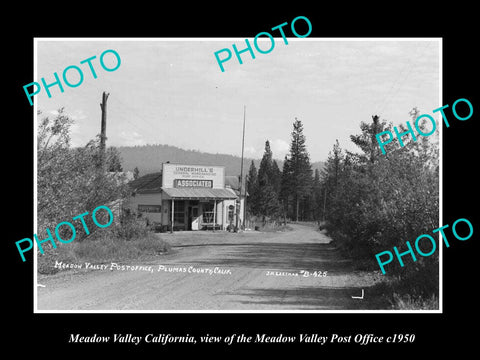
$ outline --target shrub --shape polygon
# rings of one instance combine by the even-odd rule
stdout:
[[[434,294],[429,297],[425,298],[420,296],[416,297],[408,294],[404,295],[400,295],[394,292],[393,297],[393,308],[397,310],[439,310],[439,304],[438,297]]]
[[[438,227],[439,219],[439,193],[438,148],[437,144],[430,144],[424,136],[416,142],[410,141],[403,147],[390,148],[387,155],[380,154],[375,135],[386,129],[386,122],[380,123],[377,116],[372,124],[361,123],[362,134],[350,138],[363,151],[357,154],[348,152],[344,155],[338,144],[334,145],[334,154],[329,156],[323,176],[323,183],[327,190],[327,221],[326,229],[338,247],[364,269],[379,269],[374,254],[397,247],[401,251],[406,248],[406,240],[413,241],[422,234],[431,234],[432,230]],[[394,279],[400,295],[409,294],[417,298],[428,299],[438,294],[438,252],[426,258],[418,256],[416,262],[406,260],[403,268],[395,260],[387,265],[387,278]],[[414,300],[403,299],[406,304]],[[399,283],[406,284],[399,287]]]
[[[59,271],[55,267],[55,262],[72,263],[81,263],[85,262],[98,263],[125,261],[142,259],[170,251],[170,245],[164,240],[157,235],[147,231],[146,235],[132,237],[128,240],[123,239],[116,237],[114,230],[101,233],[94,239],[89,239],[85,241],[68,243],[60,245],[57,249],[53,249],[50,245],[46,248],[43,255],[39,253],[37,259],[37,271],[41,274],[53,274]]]
[[[112,229],[115,236],[119,238],[127,241],[135,238],[148,236],[149,229],[147,226],[146,222],[142,217],[138,218],[134,213],[128,211],[123,211],[119,223],[112,225]]]

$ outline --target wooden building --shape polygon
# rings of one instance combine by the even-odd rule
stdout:
[[[163,231],[220,229],[229,230],[235,226],[237,213],[239,214],[239,227],[243,222],[245,200],[244,196],[240,196],[238,178],[225,175],[225,170],[223,166],[210,166],[163,163],[161,172],[148,174],[129,183],[132,190],[132,196],[128,204],[130,210],[145,217],[150,223],[154,224]]]

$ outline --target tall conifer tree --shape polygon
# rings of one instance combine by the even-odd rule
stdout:
[[[292,186],[291,181],[292,178],[290,168],[290,163],[287,155],[285,155],[281,179],[279,198],[281,202],[282,206],[284,219],[288,216],[290,216],[290,212],[291,190]]]
[[[265,150],[260,165],[258,173],[258,210],[259,214],[270,217],[277,215],[279,208],[278,195],[275,189],[275,182],[273,179],[273,164],[272,153],[268,139],[265,144]]]
[[[320,174],[319,169],[315,169],[315,173],[313,183],[313,216],[314,220],[320,220],[320,216],[322,207],[322,188],[320,180]]]
[[[248,192],[247,210],[250,214],[254,215],[258,215],[258,177],[257,170],[255,166],[254,162],[252,159],[247,178],[246,182],[247,194]]]
[[[281,181],[282,173],[279,168],[277,163],[275,159],[274,161],[273,159],[272,164],[271,179],[274,189],[277,194],[277,198],[279,195],[281,187]]]
[[[306,148],[306,138],[303,132],[303,126],[300,120],[296,118],[293,124],[293,129],[291,136],[290,157],[286,160],[289,172],[286,174],[290,178],[284,182],[287,183],[293,198],[293,206],[295,210],[294,216],[297,222],[300,218],[300,214],[304,211],[300,210],[302,200],[311,195],[312,189],[312,170],[308,152]]]

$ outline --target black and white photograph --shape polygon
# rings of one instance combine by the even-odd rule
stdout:
[[[439,252],[429,240],[417,241],[412,252],[399,256],[392,250],[408,251],[405,241],[440,228],[440,124],[433,110],[441,107],[441,38],[330,39],[265,37],[249,41],[245,39],[36,39],[37,78],[42,78],[36,98],[37,238],[42,241],[36,251],[36,311],[198,311],[202,312],[363,311],[441,311]],[[464,117],[466,103],[457,105]],[[390,135],[390,143],[377,135]]]
[[[116,357],[146,356],[160,358],[235,356],[259,357],[315,356],[324,359],[432,355],[473,353],[477,332],[469,326],[477,308],[476,269],[478,249],[477,170],[478,98],[475,11],[465,4],[428,6],[404,3],[379,6],[370,3],[314,4],[269,4],[263,12],[259,4],[181,4],[181,11],[170,4],[76,4],[31,3],[16,13],[7,8],[4,26],[4,144],[4,269],[5,351],[12,354],[31,347],[39,357],[49,349],[63,356]]]

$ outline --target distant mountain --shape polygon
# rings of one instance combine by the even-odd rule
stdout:
[[[185,150],[174,146],[157,144],[159,145],[127,146],[117,147],[122,159],[122,166],[124,171],[132,171],[137,166],[141,175],[161,171],[162,163],[166,162],[195,165],[214,165],[225,166],[225,171],[226,175],[240,175],[241,159],[239,156],[224,154],[215,154],[202,152],[195,150]],[[252,159],[258,171],[261,159],[244,158],[244,175],[248,172]],[[321,170],[324,166],[324,162],[316,162],[312,164],[312,168]],[[276,159],[278,165],[281,171],[283,167],[283,160]]]

